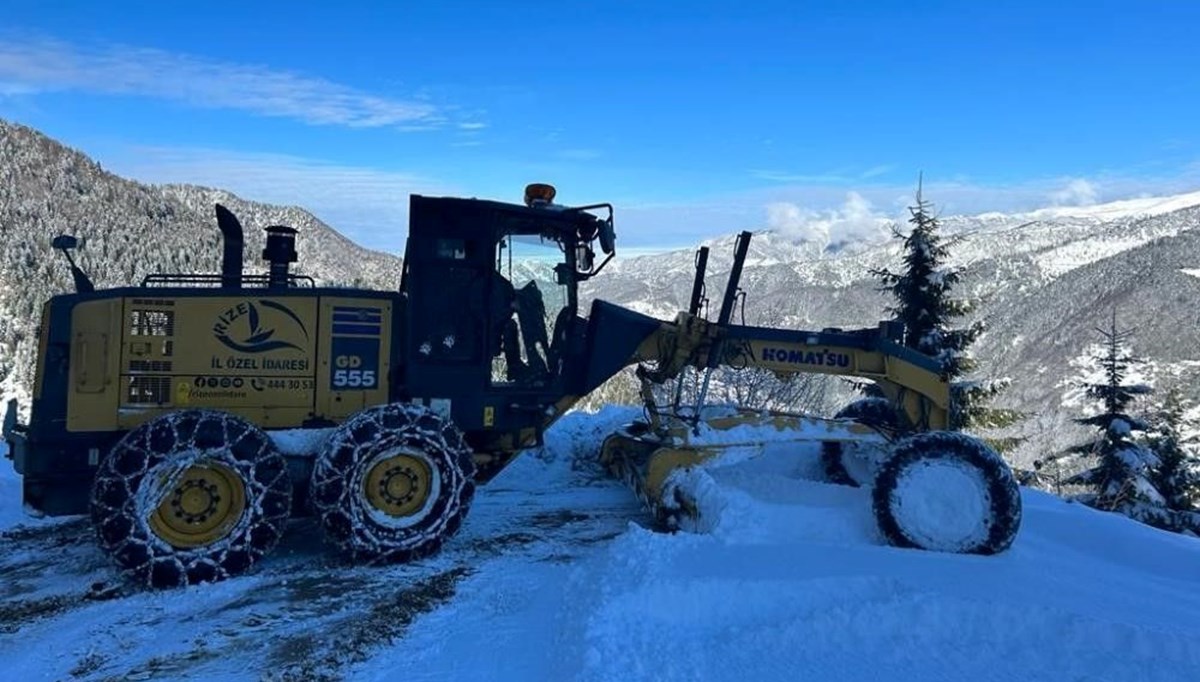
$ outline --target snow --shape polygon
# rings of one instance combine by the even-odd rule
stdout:
[[[1087,384],[1105,385],[1108,381],[1103,363],[1110,350],[1105,343],[1088,343],[1080,354],[1067,360],[1072,372],[1057,384],[1063,389],[1061,405],[1084,415],[1103,411],[1103,400],[1087,395]],[[1126,357],[1134,357],[1127,366],[1122,384],[1132,391],[1140,393],[1149,392],[1155,384],[1159,383],[1159,377],[1172,368],[1166,368],[1153,361],[1138,358],[1129,345],[1123,343],[1118,346],[1119,354]],[[1131,423],[1138,430],[1144,427]]]
[[[688,433],[687,442],[695,446],[709,446],[713,445],[732,446],[756,444],[770,445],[795,441],[798,437],[815,440],[824,438],[874,443],[883,442],[883,438],[874,432],[858,434],[847,430],[849,422],[830,419],[784,415],[780,417],[783,428],[772,422],[773,415],[769,413],[746,413],[741,417],[747,421],[730,428],[714,428],[703,422],[699,424],[697,433]],[[705,419],[733,416],[737,410],[731,407],[705,408],[702,414]]]
[[[319,451],[326,441],[337,428],[331,428],[271,430],[267,432],[276,447],[282,454],[292,456],[312,456]]]
[[[673,472],[664,483],[662,498],[664,507],[671,510],[678,510],[679,506],[675,502],[677,494],[682,493],[692,502],[695,508],[691,514],[681,515],[678,522],[680,529],[694,533],[708,533],[716,531],[720,527],[721,517],[728,503],[718,484],[704,467],[688,467]]]
[[[1143,476],[1140,475],[1133,478],[1134,491],[1138,498],[1156,507],[1161,508],[1166,507],[1166,501],[1156,487]]]
[[[1061,206],[1044,208],[1024,213],[1007,214],[993,213],[978,214],[977,218],[1005,218],[1035,220],[1070,218],[1089,218],[1104,221],[1110,221],[1131,218],[1156,216],[1195,206],[1200,205],[1200,191],[1160,197],[1145,197],[1081,206]]]
[[[1109,432],[1115,437],[1123,437],[1131,435],[1132,428],[1128,421],[1120,418],[1114,418],[1109,425]]]
[[[981,496],[987,494],[987,484],[977,470],[958,461],[941,459],[918,462],[906,470],[900,477],[892,508],[899,524],[922,547],[949,549],[955,547],[971,547],[987,540],[989,529],[982,521],[987,515],[986,500]]]
[[[113,584],[115,572],[93,547],[84,520],[31,529],[20,513],[16,479],[6,459],[0,465],[0,650],[7,679],[316,679],[405,680],[613,680],[1200,680],[1200,540],[1164,532],[1032,490],[1023,490],[1024,528],[1009,552],[989,558],[886,547],[873,526],[869,491],[820,482],[815,448],[776,441],[766,456],[703,469],[695,483],[721,511],[709,533],[658,534],[642,528],[649,518],[622,486],[601,475],[593,463],[601,438],[639,411],[612,408],[593,415],[573,412],[547,433],[545,447],[529,451],[480,491],[462,532],[435,557],[407,566],[346,566],[317,545],[311,523],[299,522],[256,572],[218,584],[157,593],[124,587],[108,600],[80,598],[94,582]],[[449,590],[420,590],[444,582]]]

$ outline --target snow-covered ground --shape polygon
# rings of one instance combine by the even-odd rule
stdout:
[[[525,455],[480,493],[463,532],[436,557],[409,566],[348,567],[321,547],[313,524],[298,520],[280,547],[253,574],[214,585],[154,593],[124,585],[93,545],[84,519],[28,522],[19,509],[17,481],[7,460],[0,460],[0,660],[3,679],[462,680],[1200,680],[1200,541],[1159,531],[1027,490],[1023,531],[1010,551],[997,557],[944,555],[884,546],[871,521],[868,492],[820,482],[813,448],[777,449],[769,456],[710,471],[718,517],[709,535],[653,534],[633,495],[592,466],[600,439],[630,412],[610,409],[598,415],[571,414],[547,434],[547,447]]]

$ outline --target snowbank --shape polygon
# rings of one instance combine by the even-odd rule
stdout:
[[[547,433],[545,446],[524,455],[479,492],[462,532],[435,558],[399,567],[349,567],[334,561],[300,525],[256,573],[215,585],[161,593],[130,592],[105,601],[78,600],[88,584],[113,580],[113,568],[89,543],[86,524],[56,526],[53,534],[6,538],[0,561],[0,608],[13,617],[0,632],[0,654],[12,679],[65,679],[82,669],[84,679],[393,679],[399,669],[406,680],[560,680],[569,681],[774,680],[1173,681],[1200,679],[1200,543],[1033,491],[1024,490],[1025,524],[1011,551],[991,558],[889,548],[874,529],[868,491],[820,482],[815,448],[773,442],[769,456],[703,469],[706,492],[721,512],[710,534],[656,534],[641,527],[648,518],[627,489],[601,475],[594,461],[601,439],[639,410],[613,407],[594,414],[572,413]],[[16,478],[7,460],[0,462],[0,529],[21,522]],[[448,597],[404,596],[406,591],[454,571],[460,572]]]
[[[1200,543],[1033,491],[1024,491],[1025,527],[1011,551],[996,557],[951,555],[885,547],[873,524],[868,491],[809,481],[816,449],[793,448],[771,456],[703,470],[706,495],[715,495],[721,518],[709,535],[657,534],[630,522],[622,534],[572,565],[518,572],[501,559],[481,569],[459,600],[427,618],[417,634],[363,668],[366,679],[385,679],[389,667],[408,661],[416,679],[552,679],[588,681],[667,680],[1165,680],[1200,679]],[[578,449],[582,422],[547,437],[547,448]]]
[[[595,412],[589,412],[580,410],[567,413],[544,434],[544,446],[524,452],[521,456],[539,459],[549,467],[543,473],[558,477],[560,486],[568,472],[572,471],[597,469],[597,454],[604,439],[626,424],[640,418],[644,412],[640,407],[608,405]]]
[[[571,680],[928,680],[1185,680],[1200,676],[1200,582],[1194,569],[1200,559],[1199,544],[1072,506],[1037,492],[1027,493],[1027,531],[1010,554],[993,558],[942,555],[877,546],[861,535],[765,531],[754,520],[744,529],[755,542],[732,542],[729,516],[723,518],[726,536],[661,536],[633,527],[579,571],[567,589],[581,597],[565,615],[563,629],[577,634]],[[798,522],[818,509],[794,508]]]
[[[268,431],[268,435],[281,453],[288,456],[311,456],[320,451],[328,439],[337,429],[332,428],[304,429],[291,429]]]

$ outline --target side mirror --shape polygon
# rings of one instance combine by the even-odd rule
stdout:
[[[76,237],[69,235],[59,235],[52,240],[52,248],[60,250],[71,250],[78,247],[78,240]]]
[[[577,263],[577,280],[583,281],[597,275],[615,255],[615,235],[613,219],[613,210],[611,204],[597,204],[567,209],[579,213],[576,225]],[[592,241],[599,241],[599,245],[606,257],[596,267],[595,260],[595,252],[592,248]],[[608,217],[602,218],[586,213],[599,209],[607,209]]]
[[[52,247],[62,251],[68,261],[77,293],[89,293],[94,291],[94,286],[89,277],[75,263],[70,252],[79,246],[79,241],[76,237],[69,235],[59,235],[52,240]]]
[[[611,218],[600,222],[599,231],[598,235],[601,249],[606,255],[614,253],[615,248],[615,232]]]

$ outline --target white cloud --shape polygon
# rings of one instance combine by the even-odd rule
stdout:
[[[264,116],[289,118],[315,125],[339,125],[351,127],[394,127],[400,129],[425,129],[445,123],[445,113],[438,107],[427,102],[378,96],[325,79],[262,66],[224,62],[148,48],[113,45],[90,49],[50,39],[18,39],[0,36],[0,89],[9,94],[60,91],[72,91],[111,95],[136,95],[178,102],[197,107],[241,110]]]
[[[822,247],[846,241],[865,240],[875,240],[887,234],[892,222],[888,217],[875,211],[870,202],[857,192],[849,192],[841,206],[829,209],[815,210],[790,202],[774,202],[766,205],[767,227],[795,240],[816,243]]]
[[[913,203],[917,176],[913,171],[911,183],[876,183],[798,182],[668,202],[617,201],[620,216],[619,229],[624,244],[686,246],[717,235],[734,233],[742,229],[761,229],[772,225],[791,225],[797,234],[819,235],[822,222],[829,223],[831,241],[865,233],[852,227],[871,229],[870,220],[855,219],[854,202],[846,200],[850,190],[866,201],[877,218],[890,217],[900,223],[908,218],[906,207]],[[1031,179],[1021,183],[987,184],[960,178],[942,181],[927,174],[923,193],[941,216],[968,215],[989,212],[1025,212],[1046,207],[1052,194],[1063,189],[1065,183],[1061,177]],[[1155,177],[1108,173],[1085,179],[1097,197],[1109,201],[1140,196],[1166,196],[1200,190],[1200,163],[1182,166],[1174,175]],[[796,206],[794,212],[785,205]]]
[[[1098,188],[1091,182],[1082,178],[1075,178],[1068,181],[1064,187],[1051,193],[1049,199],[1057,206],[1089,206],[1098,202]]]
[[[365,246],[394,251],[401,249],[406,234],[408,194],[479,195],[480,187],[460,187],[417,173],[352,166],[290,156],[205,149],[157,148],[130,148],[98,155],[106,168],[142,181],[191,183],[223,188],[253,200],[302,206]],[[623,249],[691,248],[702,240],[744,229],[772,228],[794,239],[813,241],[823,246],[859,239],[887,238],[892,222],[903,222],[914,199],[915,181],[911,184],[864,184],[850,192],[844,185],[818,184],[785,186],[699,197],[692,200],[641,202],[629,197],[607,196],[617,207],[617,227]],[[987,185],[961,181],[925,181],[924,194],[942,216],[990,211],[1026,211],[1046,206],[1048,195],[1063,188],[1062,178],[1007,185]],[[1163,195],[1200,189],[1200,173],[1193,172],[1167,179],[1137,179],[1112,176],[1087,180],[1097,195],[1115,199],[1143,194]]]
[[[303,207],[363,246],[395,252],[402,249],[407,230],[409,194],[460,194],[459,189],[416,174],[344,165],[285,155],[233,152],[221,150],[184,148],[136,147],[102,158],[106,168],[144,182],[196,184],[229,190],[249,200]]]

